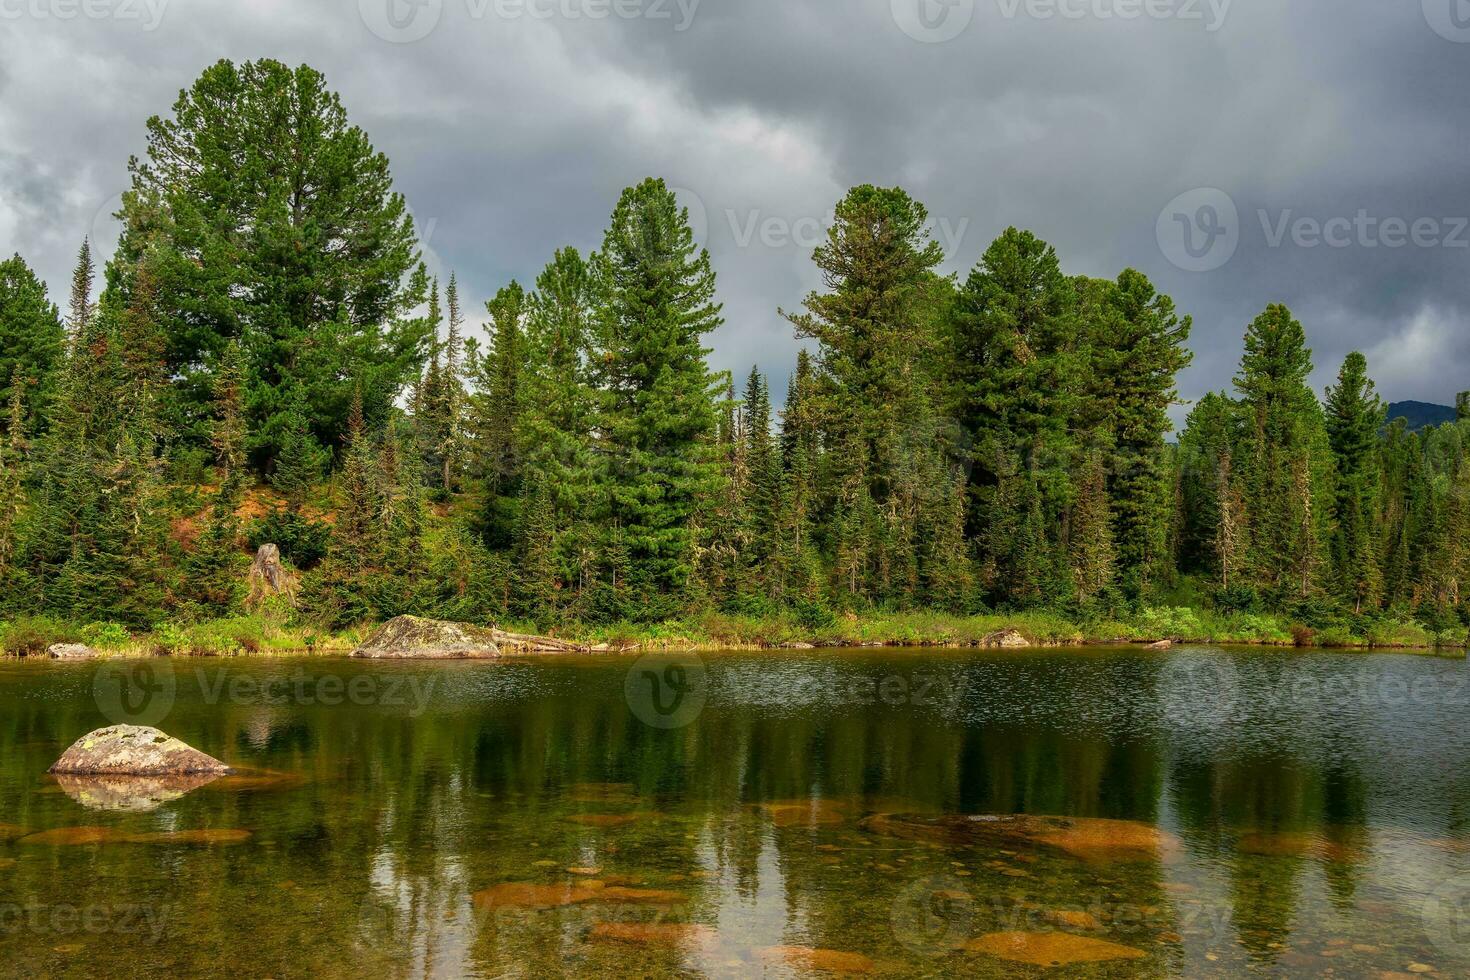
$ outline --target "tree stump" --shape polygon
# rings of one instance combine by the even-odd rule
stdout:
[[[278,545],[268,543],[260,546],[249,570],[249,593],[246,604],[255,605],[272,596],[283,595],[294,605],[295,601],[295,581],[282,565]]]

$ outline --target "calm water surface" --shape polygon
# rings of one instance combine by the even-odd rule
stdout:
[[[1470,689],[1463,659],[1186,648],[1163,654],[1122,650],[1015,654],[906,651],[705,655],[675,663],[609,658],[423,665],[317,660],[150,661],[154,690],[122,708],[112,666],[0,663],[0,961],[7,976],[828,976],[817,964],[892,976],[1377,976],[1387,970],[1470,976]],[[157,726],[244,771],[193,790],[64,785],[44,773],[71,741],[140,707]],[[998,959],[985,936],[1011,932],[1061,932],[1124,946],[1130,958],[1047,969]],[[962,819],[1013,814],[1090,819],[1018,822]]]

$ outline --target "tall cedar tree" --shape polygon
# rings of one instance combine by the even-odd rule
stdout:
[[[222,59],[180,95],[170,117],[149,119],[147,159],[131,161],[132,187],[122,198],[123,233],[108,288],[130,293],[145,253],[153,257],[158,306],[172,385],[168,421],[196,444],[207,443],[213,386],[210,373],[231,340],[239,339],[245,351],[246,402],[253,460],[264,470],[279,450],[288,399],[300,388],[319,439],[336,446],[345,436],[351,389],[345,378],[357,379],[370,417],[380,417],[421,363],[427,327],[407,314],[422,301],[423,276],[413,274],[418,258],[413,226],[402,197],[392,191],[388,161],[348,119],[321,74],[304,65],[294,70],[270,59],[235,65]]]
[[[702,338],[723,323],[715,297],[715,278],[707,251],[696,243],[686,211],[661,179],[650,179],[622,193],[595,261],[601,283],[596,364],[603,396],[599,422],[603,456],[600,485],[607,516],[607,543],[626,553],[633,582],[648,600],[640,615],[656,615],[673,609],[691,578],[694,559],[691,523],[700,504],[714,495],[721,479],[715,448],[720,380],[709,368]]]
[[[947,509],[952,476],[945,453],[944,427],[934,401],[939,324],[947,286],[932,270],[943,260],[942,248],[928,237],[926,209],[899,188],[854,187],[837,206],[834,223],[813,256],[827,291],[808,295],[803,313],[787,314],[800,337],[816,339],[818,384],[813,395],[833,452],[823,479],[829,498],[824,508],[832,517],[828,546],[836,561],[835,577],[852,600],[918,602],[928,573],[919,560],[919,543]]]

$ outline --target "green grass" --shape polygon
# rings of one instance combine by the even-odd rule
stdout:
[[[1219,612],[1187,607],[1158,607],[1120,618],[1079,621],[1051,612],[958,616],[936,612],[873,613],[866,615],[740,615],[712,612],[656,623],[562,624],[550,631],[569,640],[655,650],[782,647],[803,644],[818,646],[977,646],[993,633],[1015,629],[1033,643],[1052,646],[1173,640],[1191,643],[1396,649],[1465,648],[1467,638],[1461,630],[1436,634],[1419,623],[1384,618],[1310,630],[1281,615]],[[122,655],[224,656],[314,653],[341,656],[360,643],[374,623],[332,633],[302,620],[286,607],[267,607],[252,614],[192,623],[167,621],[146,632],[131,632],[117,623],[71,624],[48,617],[22,617],[0,622],[0,651],[11,656],[43,655],[51,643],[82,642],[104,652]],[[497,625],[514,632],[539,633],[535,624],[509,621]]]

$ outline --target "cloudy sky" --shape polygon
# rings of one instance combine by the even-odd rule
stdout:
[[[951,271],[964,274],[995,235],[1010,224],[1028,227],[1057,246],[1067,271],[1110,277],[1129,265],[1145,272],[1195,318],[1196,363],[1182,380],[1187,398],[1229,384],[1245,325],[1267,302],[1287,302],[1307,326],[1323,385],[1349,350],[1364,349],[1387,396],[1449,402],[1470,383],[1470,0],[529,0],[0,0],[0,252],[20,251],[61,296],[81,237],[112,245],[127,159],[145,148],[145,125],[213,60],[267,57],[319,67],[391,163],[439,273],[455,269],[476,306],[512,277],[528,284],[558,245],[595,248],[620,188],[653,173],[679,188],[713,252],[728,323],[712,339],[716,366],[742,373],[756,362],[783,388],[798,343],[776,309],[793,309],[818,282],[809,255],[838,198],[853,183],[901,184],[929,207]]]

